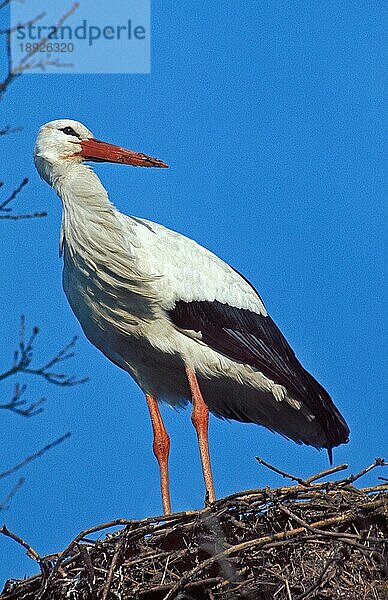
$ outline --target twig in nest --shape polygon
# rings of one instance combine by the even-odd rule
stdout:
[[[77,547],[84,563],[87,576],[90,585],[93,587],[95,583],[95,574],[93,564],[89,553],[87,549],[84,545],[78,543]]]
[[[353,483],[362,477],[367,473],[373,469],[379,466],[388,466],[388,462],[386,462],[384,458],[376,458],[374,462],[365,468],[355,475],[351,475],[345,479],[340,483],[345,484],[351,484]]]
[[[107,600],[111,585],[115,568],[121,552],[125,542],[125,537],[124,534],[114,553],[109,570],[105,586],[104,587],[102,595],[102,600]]]
[[[345,464],[346,463],[336,466],[328,468],[330,469],[325,470],[313,475],[308,478],[304,479],[297,477],[282,470],[272,465],[263,459],[256,456],[256,460],[261,464],[273,471],[281,475],[285,478],[288,478],[299,483],[301,485],[308,487],[312,483],[317,480],[337,472],[347,469],[349,465]]]
[[[309,484],[317,480],[343,470],[345,470],[348,468],[348,464],[344,463],[343,464],[336,466],[330,468],[312,476],[304,480],[305,482]]]
[[[320,574],[314,583],[309,587],[301,594],[294,599],[297,600],[302,600],[308,597],[320,587],[324,578],[328,571],[331,566],[336,563],[340,560],[340,556],[336,556],[328,560],[324,566]]]
[[[39,554],[25,541],[20,537],[12,532],[7,528],[5,524],[0,528],[0,533],[12,539],[22,546],[27,550],[27,556],[38,563],[40,566],[41,560]]]
[[[308,487],[309,484],[303,479],[283,471],[272,465],[263,459],[259,457],[256,457],[256,460],[261,464],[278,474],[282,475],[284,478],[288,478],[299,483],[301,485]]]

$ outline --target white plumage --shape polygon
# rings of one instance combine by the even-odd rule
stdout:
[[[161,161],[94,140],[90,131],[76,121],[61,120],[48,123],[40,129],[35,148],[34,159],[40,175],[56,190],[62,201],[61,251],[64,258],[63,287],[70,304],[88,339],[115,363],[130,373],[148,397],[174,405],[189,402],[196,394],[189,373],[196,377],[206,406],[218,416],[261,424],[298,442],[329,449],[347,440],[348,428],[326,392],[303,368],[267,313],[258,293],[241,275],[215,255],[188,238],[150,221],[121,214],[111,203],[98,177],[83,161],[96,159],[137,165],[165,167]],[[169,505],[164,497],[164,511],[169,512]]]

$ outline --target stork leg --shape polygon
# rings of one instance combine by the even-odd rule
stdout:
[[[168,465],[168,461],[170,446],[170,439],[163,422],[157,402],[154,396],[146,393],[146,399],[150,414],[152,425],[154,438],[153,443],[153,450],[159,464],[161,493],[162,497],[163,509],[165,515],[171,514],[171,509],[169,485]]]
[[[211,468],[208,440],[208,432],[209,410],[203,399],[195,372],[186,366],[186,372],[193,400],[193,407],[191,419],[197,433],[200,454],[207,495],[208,502],[214,502],[216,499]]]

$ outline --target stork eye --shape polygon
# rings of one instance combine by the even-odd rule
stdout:
[[[76,132],[75,132],[73,128],[69,126],[66,127],[61,129],[59,129],[67,135],[71,135],[76,137],[80,139],[80,135]]]

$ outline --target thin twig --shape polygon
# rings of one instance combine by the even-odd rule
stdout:
[[[15,386],[13,395],[10,401],[2,404],[0,404],[0,409],[4,410],[8,410],[17,414],[24,417],[31,417],[39,414],[44,410],[41,406],[45,401],[46,403],[46,398],[43,397],[32,403],[26,406],[27,402],[22,398],[27,386],[16,383]],[[20,408],[23,406],[24,408]]]
[[[27,550],[27,556],[40,564],[41,560],[39,554],[32,548],[30,544],[29,544],[20,537],[12,532],[7,528],[4,523],[0,529],[0,533],[12,539],[22,546]]]
[[[111,585],[115,568],[125,542],[125,537],[123,536],[114,553],[109,570],[106,582],[103,591],[102,596],[102,600],[107,600]]]
[[[345,470],[348,468],[348,464],[345,463],[340,465],[332,467],[324,471],[318,473],[304,480],[305,482],[309,484],[315,481],[324,477],[326,477],[332,474],[340,471]]]
[[[78,544],[77,547],[84,563],[87,576],[90,586],[93,587],[95,583],[95,574],[93,564],[89,553],[86,547],[82,544]]]
[[[278,474],[282,475],[284,478],[288,478],[299,483],[301,485],[308,487],[309,484],[303,479],[283,471],[272,465],[263,459],[256,456],[256,460],[261,464]]]
[[[0,130],[0,136],[6,135],[19,132],[23,130],[23,128],[19,126],[17,127],[11,127],[9,124],[1,129]]]
[[[339,561],[339,557],[335,556],[327,561],[318,577],[313,584],[309,587],[301,594],[294,599],[297,600],[302,600],[310,596],[314,592],[321,586],[323,579],[331,566]]]
[[[4,499],[0,504],[0,511],[5,510],[9,507],[10,502],[14,497],[18,491],[23,485],[25,482],[25,478],[21,477],[14,485],[10,491]]]
[[[12,210],[6,207],[9,203],[13,201],[16,197],[27,184],[29,180],[27,179],[29,178],[24,178],[20,184],[19,185],[1,205],[0,203],[0,211],[8,211]]]
[[[15,220],[15,221],[24,219],[39,218],[46,217],[48,213],[46,212],[32,212],[34,213],[22,214],[10,214],[0,215],[0,219],[7,220]]]
[[[54,441],[48,444],[33,454],[27,457],[20,462],[9,469],[0,473],[0,479],[4,478],[14,473],[22,468],[31,462],[39,458],[44,454],[70,437],[71,433],[67,431],[67,433],[60,437]]]
[[[388,462],[386,462],[384,458],[376,458],[374,462],[365,468],[355,475],[351,475],[342,481],[343,484],[352,484],[363,476],[370,471],[379,466],[388,466]]]
[[[16,32],[17,28],[4,30],[2,33],[6,35],[6,45],[8,65],[7,73],[4,79],[0,84],[0,102],[11,83],[25,71],[28,69],[37,68],[41,68],[47,63],[54,62],[57,67],[62,64],[58,61],[52,61],[49,59],[46,61],[39,61],[36,63],[29,62],[40,51],[41,47],[49,41],[49,37],[47,36],[43,38],[37,43],[36,48],[25,54],[16,67],[12,69],[11,50],[11,35]],[[58,21],[53,30],[59,30],[63,24],[75,11],[78,7],[79,3],[75,2],[72,6]],[[45,16],[45,12],[32,19],[23,25],[27,26],[36,22]],[[0,9],[8,4],[10,0],[5,0],[1,6],[0,4]]]
[[[73,376],[68,376],[62,373],[51,372],[51,368],[75,356],[72,350],[75,345],[78,338],[75,336],[51,359],[39,367],[35,368],[30,367],[33,357],[34,344],[39,331],[38,327],[34,327],[28,341],[25,337],[25,319],[22,315],[20,325],[20,337],[18,347],[14,354],[14,359],[12,367],[0,374],[0,381],[1,381],[17,373],[21,373],[35,375],[43,378],[50,383],[61,386],[72,386],[84,383],[88,380],[87,378],[77,379]]]

